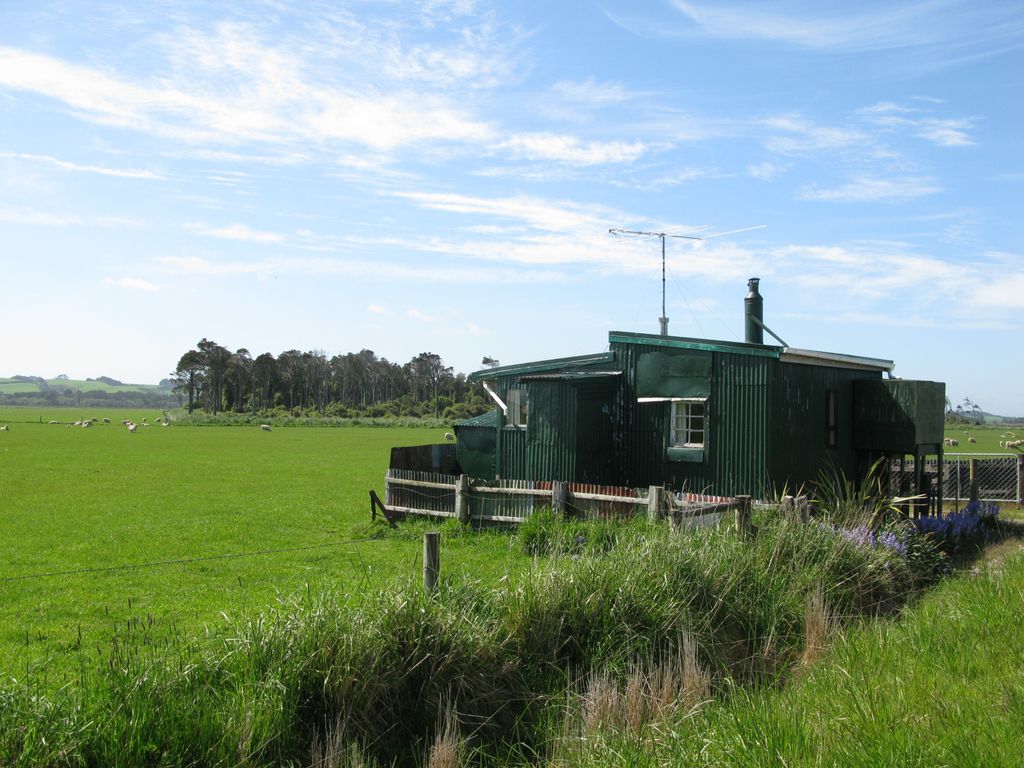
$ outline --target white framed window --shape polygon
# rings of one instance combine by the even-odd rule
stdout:
[[[671,404],[669,446],[677,448],[704,448],[706,435],[706,399],[690,398],[685,399],[673,398]]]
[[[507,391],[507,395],[506,399],[508,408],[506,420],[506,425],[525,428],[527,424],[527,415],[528,405],[527,390],[519,388],[512,388]]]

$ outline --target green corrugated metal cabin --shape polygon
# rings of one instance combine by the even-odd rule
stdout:
[[[468,475],[471,467],[492,469],[487,477],[591,483],[638,487],[653,485],[725,495],[748,494],[765,499],[787,488],[792,492],[815,481],[822,470],[833,467],[856,479],[879,455],[941,453],[944,384],[882,380],[893,368],[892,361],[761,344],[761,337],[743,343],[612,331],[607,352],[487,369],[470,374],[488,390],[499,407],[485,417],[456,425],[460,464]]]

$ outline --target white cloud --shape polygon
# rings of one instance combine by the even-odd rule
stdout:
[[[581,165],[592,165],[618,163],[631,163],[645,153],[649,148],[641,142],[584,142],[573,136],[548,133],[515,134],[498,145],[510,151],[516,156],[531,159],[542,159]]]
[[[212,227],[202,224],[192,224],[186,225],[188,229],[210,237],[256,243],[280,243],[286,240],[286,236],[279,233],[253,230],[245,224],[238,223],[220,227]]]
[[[375,304],[371,304],[366,308],[370,313],[380,315],[386,315],[387,311],[384,307]]]
[[[164,179],[162,175],[147,170],[122,169],[80,164],[45,155],[40,155],[24,153],[0,152],[0,158],[8,158],[35,161],[50,164],[63,169],[124,178],[155,180]]]
[[[408,318],[421,322],[428,323],[436,323],[440,318],[437,316],[427,314],[414,307],[409,307],[405,313]]]
[[[673,5],[707,34],[728,39],[763,39],[824,52],[862,52],[928,46],[945,46],[947,58],[954,52],[973,51],[981,55],[1005,47],[1019,47],[1021,27],[1019,12],[1013,4],[980,6],[974,3],[953,0],[842,4],[809,3],[791,0],[766,5],[757,3],[704,3],[685,0],[673,0]]]
[[[972,146],[975,142],[971,138],[968,132],[974,122],[968,119],[939,118],[926,113],[922,109],[903,107],[891,102],[881,102],[857,111],[869,122],[889,129],[905,129],[917,137],[925,139],[939,146],[952,147]]]
[[[520,221],[533,228],[547,232],[606,232],[609,223],[622,215],[600,206],[588,206],[568,201],[556,201],[524,196],[501,198],[489,198],[453,193],[405,192],[397,195],[412,200],[425,208],[466,214],[483,215]]]
[[[865,177],[861,176],[839,187],[826,188],[816,185],[805,186],[798,195],[799,199],[835,202],[868,202],[882,200],[907,200],[932,194],[942,191],[942,187],[936,183],[934,179],[923,177],[895,178],[888,179]]]
[[[831,151],[869,143],[870,137],[862,131],[853,128],[818,125],[799,115],[787,114],[765,118],[760,122],[764,127],[773,131],[781,132],[781,135],[769,136],[764,142],[770,150],[783,154],[804,154],[814,152]]]
[[[585,106],[602,106],[624,102],[633,98],[620,83],[608,82],[598,82],[593,78],[589,78],[583,81],[558,81],[550,89],[562,100],[567,100]]]
[[[787,170],[788,166],[767,161],[765,162],[748,165],[747,172],[751,177],[766,181],[772,180],[776,178]]]
[[[59,228],[76,227],[99,227],[110,228],[137,227],[143,223],[137,220],[116,217],[85,215],[74,213],[57,213],[24,208],[19,208],[0,206],[0,221],[18,225],[42,226]]]
[[[76,65],[52,57],[0,46],[0,86],[46,95],[67,105],[80,117],[98,123],[159,134],[188,142],[307,142],[352,143],[383,150],[429,141],[487,141],[493,137],[492,127],[468,117],[441,95],[398,91],[384,95],[366,83],[350,90],[335,84],[320,84],[299,79],[302,64],[257,43],[228,39],[225,62],[242,61],[252,67],[225,83],[215,80],[197,83],[185,79],[179,86],[163,77],[147,83],[134,83],[95,68]],[[226,66],[209,53],[195,63],[213,70]],[[214,39],[208,50],[220,50]]]
[[[418,266],[390,262],[319,258],[315,259],[291,258],[279,258],[242,261],[219,261],[197,256],[158,257],[157,262],[169,274],[190,277],[231,277],[246,276],[267,279],[281,275],[294,276],[338,277],[381,282],[404,280],[421,283],[509,284],[555,283],[567,280],[565,275],[552,271],[534,271],[512,269]]]
[[[108,279],[107,282],[129,290],[136,290],[148,292],[154,292],[158,290],[157,286],[150,282],[142,278],[132,277],[124,277],[116,279]]]

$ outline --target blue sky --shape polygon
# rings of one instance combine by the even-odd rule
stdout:
[[[766,228],[694,242],[668,240],[667,310],[673,335],[742,340],[746,278],[760,276],[767,325],[793,346],[896,360],[897,376],[945,381],[952,401],[969,397],[991,412],[1024,416],[1022,189],[1024,185],[1024,6],[1019,2],[655,2],[250,2],[237,7],[164,1],[143,4],[0,2],[0,374],[100,376],[154,384],[202,337],[257,354],[295,348],[337,354],[368,348],[397,363],[429,350],[460,371],[476,370],[485,354],[506,364],[603,350],[610,330],[657,332],[661,298],[659,241],[612,237],[609,228],[680,232],[705,225],[714,233],[763,224]]]

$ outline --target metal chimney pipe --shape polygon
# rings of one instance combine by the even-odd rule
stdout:
[[[759,279],[755,277],[748,280],[748,293],[744,299],[745,331],[745,341],[748,343],[763,344],[763,297],[758,293]]]

